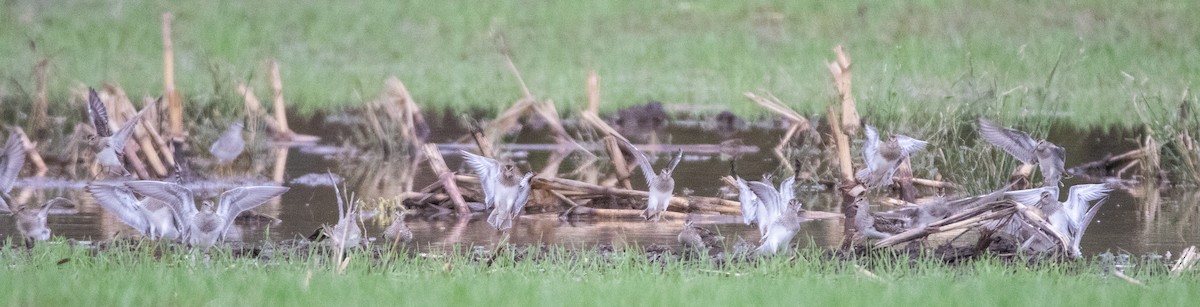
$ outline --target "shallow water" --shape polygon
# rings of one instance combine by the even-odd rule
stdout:
[[[1135,253],[1178,251],[1200,240],[1198,204],[1200,193],[1182,190],[1162,191],[1142,187],[1131,192],[1115,191],[1090,228],[1083,242],[1084,253],[1099,253],[1108,250],[1124,250]],[[332,159],[324,157],[343,147],[347,129],[337,121],[314,118],[292,124],[298,132],[323,136],[322,147],[291,148],[286,150],[285,182],[310,174],[324,175],[327,169],[342,177],[359,196],[366,199],[393,197],[402,190],[398,179],[414,167],[401,159],[383,160],[379,151],[366,150]],[[682,221],[647,222],[638,220],[582,219],[560,220],[556,214],[529,212],[514,228],[509,242],[521,244],[547,243],[568,246],[589,246],[597,244],[677,246],[676,235],[683,225]],[[84,182],[70,179],[35,179],[23,178],[13,192],[15,198],[39,201],[62,195],[77,202],[77,207],[70,210],[55,210],[48,220],[54,235],[79,240],[104,240],[134,234],[132,230],[98,207],[81,188]],[[284,183],[292,189],[279,200],[260,207],[255,211],[282,219],[278,224],[241,224],[239,237],[244,241],[281,240],[308,236],[324,223],[336,221],[337,210],[332,188]],[[764,173],[784,174],[771,150],[784,132],[770,124],[754,125],[731,136],[678,121],[674,127],[658,131],[652,137],[667,144],[717,144],[732,136],[759,150],[738,157],[738,173],[747,178],[755,178]],[[482,213],[467,221],[447,215],[420,214],[406,218],[419,246],[446,247],[461,244],[489,246],[500,240],[500,234],[487,226]],[[1121,132],[1081,131],[1055,126],[1050,132],[1050,140],[1067,148],[1067,167],[1098,159],[1109,153],[1118,154],[1136,147],[1132,135]],[[717,153],[688,152],[676,172],[678,195],[686,188],[698,196],[722,196],[720,177],[728,174],[730,156]],[[218,167],[210,172],[264,181],[271,181],[270,166],[282,150],[259,144],[253,156],[243,154],[233,167]],[[796,244],[805,245],[833,246],[841,242],[842,220],[823,220],[805,223]],[[754,243],[760,237],[755,227],[742,225],[738,216],[700,218],[699,224],[718,231],[731,243],[739,236]],[[810,210],[838,211],[836,197],[819,184],[802,180],[799,197]],[[445,143],[459,139],[466,132],[448,118],[433,118],[430,142]],[[512,152],[522,167],[540,169],[551,152],[531,150]],[[380,236],[388,222],[388,215],[369,210],[363,214],[368,236]],[[546,131],[528,128],[514,138],[517,143],[532,144],[553,143]],[[425,165],[421,164],[411,182],[416,190],[434,180]],[[451,167],[458,167],[462,162],[452,145],[441,149]],[[10,217],[4,216],[0,218],[0,236],[12,236],[16,231]],[[563,177],[576,178],[577,174],[568,174],[578,159],[569,157],[560,169]],[[645,187],[640,175],[634,176],[634,188]],[[1068,186],[1081,182],[1076,178],[1065,181]],[[195,160],[207,159],[203,153]]]

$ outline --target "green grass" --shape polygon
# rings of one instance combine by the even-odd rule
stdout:
[[[408,305],[420,306],[441,305],[553,306],[670,305],[684,306],[735,305],[793,306],[798,305],[913,305],[980,306],[1003,305],[1184,305],[1199,299],[1200,276],[1192,272],[1174,278],[1165,273],[1162,262],[1143,263],[1128,273],[1146,283],[1147,289],[1102,274],[1095,262],[1026,265],[1008,263],[995,259],[982,259],[958,265],[946,265],[932,260],[867,257],[852,261],[831,261],[818,250],[801,250],[796,258],[778,257],[718,266],[709,261],[683,260],[649,261],[644,251],[619,251],[607,258],[594,250],[551,249],[540,258],[515,260],[511,253],[503,253],[492,266],[454,253],[437,257],[387,256],[375,261],[363,253],[353,253],[346,271],[338,274],[327,258],[287,258],[277,254],[273,261],[232,257],[226,252],[216,252],[207,260],[197,251],[168,252],[157,256],[149,249],[95,253],[81,248],[44,244],[30,251],[6,249],[0,254],[0,304],[17,305]],[[868,277],[854,268],[854,262],[872,271],[879,279]]]
[[[359,104],[380,94],[384,77],[395,75],[405,81],[417,100],[432,109],[476,108],[495,113],[521,95],[499,52],[494,33],[500,33],[533,92],[554,100],[566,111],[583,104],[585,71],[596,69],[601,76],[606,110],[656,99],[671,104],[713,106],[746,115],[764,114],[739,94],[763,88],[805,114],[822,113],[833,92],[825,65],[835,44],[845,44],[854,61],[854,89],[863,114],[876,121],[925,121],[952,107],[1006,119],[1033,117],[1064,119],[1079,125],[1123,125],[1135,96],[1150,97],[1151,103],[1175,104],[1184,88],[1198,81],[1200,22],[1195,17],[1200,3],[1176,0],[1148,4],[1125,1],[823,1],[704,1],[532,2],[520,1],[402,2],[368,1],[340,2],[333,6],[291,1],[72,1],[67,3],[13,0],[0,5],[0,99],[27,103],[32,95],[32,66],[42,57],[50,58],[51,97],[61,105],[72,85],[117,82],[136,95],[161,92],[162,65],[159,13],[173,11],[178,85],[190,101],[232,109],[241,104],[232,87],[242,80],[256,86],[260,97],[268,97],[264,63],[269,57],[280,60],[287,99],[303,112]]]

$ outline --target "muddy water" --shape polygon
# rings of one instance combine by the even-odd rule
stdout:
[[[1179,190],[1167,191],[1147,188],[1114,192],[1085,237],[1083,248],[1087,254],[1119,249],[1139,253],[1175,251],[1200,241],[1199,210],[1200,193]],[[285,181],[330,170],[341,176],[364,199],[391,197],[402,191],[401,180],[414,166],[401,159],[382,159],[380,150],[367,150],[330,158],[326,156],[343,145],[348,131],[339,121],[316,118],[292,124],[299,132],[324,136],[323,147],[276,149],[266,145],[250,146],[259,149],[252,155],[244,155],[231,167],[218,167],[208,172],[254,181],[271,181],[271,166],[282,151],[286,151]],[[683,221],[650,222],[586,219],[560,220],[554,213],[530,213],[515,226],[509,241],[521,244],[547,243],[566,246],[617,245],[677,245],[676,237]],[[13,196],[31,202],[61,196],[76,200],[76,208],[55,210],[49,218],[50,227],[57,236],[81,240],[102,240],[133,235],[133,231],[99,208],[81,189],[83,181],[67,178],[21,179]],[[259,207],[258,212],[280,218],[279,223],[240,224],[236,237],[247,242],[290,239],[308,236],[322,224],[336,221],[337,210],[331,187],[285,183],[293,189],[278,201]],[[771,149],[785,131],[769,125],[753,125],[730,135],[681,121],[673,127],[642,135],[637,144],[653,140],[671,144],[714,144],[733,138],[741,139],[745,146],[757,146],[757,151],[738,157],[738,172],[749,179],[767,173],[785,175]],[[447,215],[423,214],[406,218],[420,246],[447,247],[462,244],[488,246],[500,240],[500,235],[486,224],[482,213],[467,221]],[[1121,132],[1079,131],[1055,126],[1050,133],[1050,140],[1067,148],[1067,167],[1135,148],[1132,135]],[[722,193],[719,177],[728,174],[730,157],[716,153],[686,153],[676,172],[677,195],[686,188],[693,196],[730,196]],[[840,219],[806,222],[796,244],[830,246],[840,243],[842,225]],[[723,234],[731,244],[738,236],[754,243],[760,237],[755,227],[742,225],[737,217],[707,216],[698,223]],[[809,209],[837,211],[835,197],[816,182],[802,180],[799,197]],[[430,142],[447,143],[457,140],[466,132],[449,118],[432,119]],[[522,167],[540,169],[551,152],[531,150],[512,152]],[[369,236],[379,236],[390,221],[377,210],[366,210],[363,221]],[[551,143],[547,132],[529,126],[514,138],[516,143]],[[418,189],[432,182],[432,177],[423,164],[418,166],[411,184]],[[3,215],[0,219],[0,237],[16,235],[11,218]],[[442,149],[451,168],[460,166],[462,160],[451,147]],[[569,173],[580,162],[577,155],[567,159],[561,168],[564,177],[575,177]],[[644,181],[637,175],[633,186],[644,187]],[[1067,186],[1082,182],[1077,178],[1067,180]],[[194,159],[208,159],[203,153]]]

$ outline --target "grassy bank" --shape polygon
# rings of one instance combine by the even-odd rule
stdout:
[[[4,2],[0,15],[0,98],[27,103],[33,95],[33,66],[40,58],[49,58],[50,97],[61,104],[70,86],[117,81],[133,94],[161,92],[162,64],[159,13],[173,11],[178,85],[193,102],[238,106],[234,85],[242,80],[258,87],[260,96],[267,96],[264,59],[279,59],[288,99],[303,111],[351,105],[376,97],[386,76],[395,75],[405,81],[418,100],[434,109],[478,108],[497,112],[521,93],[494,41],[500,32],[531,89],[570,110],[583,103],[585,71],[596,68],[602,79],[602,95],[608,110],[652,100],[729,109],[744,115],[763,114],[739,93],[764,88],[804,113],[820,113],[832,92],[825,63],[832,58],[831,46],[844,43],[853,58],[855,89],[864,114],[881,121],[923,120],[949,108],[968,108],[974,113],[1000,114],[1002,118],[1032,117],[1065,118],[1080,125],[1121,123],[1136,95],[1152,103],[1173,103],[1184,88],[1198,80],[1200,22],[1193,18],[1200,7],[1192,1],[1169,1],[1147,4],[1118,1],[1016,2],[1008,1],[830,2],[820,1],[679,2],[647,1],[542,3],[516,1],[431,3],[419,2],[344,2],[331,6],[285,1],[74,1],[67,3],[16,0]]]
[[[1180,305],[1195,301],[1200,280],[1193,272],[1175,278],[1166,274],[1161,263],[1143,263],[1128,273],[1146,284],[1146,289],[1100,273],[1099,264],[1089,261],[1028,266],[984,258],[964,264],[948,265],[930,260],[868,257],[850,261],[831,261],[818,250],[801,250],[795,258],[779,257],[722,265],[704,260],[680,260],[671,256],[652,261],[645,251],[629,250],[606,255],[594,250],[572,251],[553,249],[539,253],[539,257],[515,260],[513,253],[502,253],[491,266],[467,256],[444,255],[371,257],[366,253],[353,253],[345,272],[339,274],[327,258],[290,258],[278,253],[271,259],[232,257],[228,252],[216,252],[207,257],[196,251],[157,253],[147,250],[94,252],[79,248],[43,244],[31,251],[5,249],[0,255],[0,305],[260,305],[442,305],[483,304],[509,306],[556,305],[622,305],[637,304],[692,306],[705,305],[867,305],[883,302],[893,305],[1123,305]],[[878,276],[871,277],[856,268],[856,264]]]

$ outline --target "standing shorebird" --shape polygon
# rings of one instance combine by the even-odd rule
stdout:
[[[1003,150],[1024,163],[1029,164],[1037,164],[1041,170],[1044,181],[1043,186],[1058,186],[1064,174],[1065,149],[1046,140],[1035,140],[1027,133],[1014,129],[1001,127],[983,118],[979,118],[978,122],[981,136],[987,142]]]
[[[657,221],[661,219],[661,213],[667,210],[668,206],[673,195],[673,191],[675,184],[672,174],[674,170],[682,158],[682,149],[678,150],[675,156],[669,163],[667,167],[663,169],[656,175],[646,155],[640,150],[623,138],[617,137],[627,148],[633,156],[646,179],[648,186],[648,195],[647,206],[642,216],[648,220]]]
[[[240,121],[231,124],[227,129],[210,147],[209,151],[216,159],[218,164],[223,164],[231,162],[237,158],[243,151],[245,147],[245,142],[242,135],[242,131],[244,126]]]
[[[124,223],[130,226],[146,237],[152,240],[164,239],[169,240],[179,240],[181,230],[175,219],[174,210],[166,202],[150,197],[146,197],[142,199],[137,199],[132,190],[122,182],[94,182],[85,187],[86,191],[90,193],[99,205],[109,212],[115,215]]]
[[[106,108],[94,89],[89,88],[88,113],[91,122],[97,134],[88,137],[88,144],[96,154],[96,161],[101,166],[105,173],[122,176],[128,174],[124,167],[123,161],[125,144],[133,133],[135,127],[141,120],[146,111],[154,108],[155,103],[148,104],[140,111],[125,123],[116,132],[112,132]]]
[[[411,230],[407,225],[404,219],[406,213],[403,209],[393,212],[392,223],[384,232],[384,238],[393,245],[406,244],[413,239],[413,234]]]
[[[892,185],[892,178],[900,164],[912,154],[925,148],[928,143],[908,136],[892,134],[892,138],[886,142],[881,142],[878,134],[874,127],[867,125],[864,131],[866,139],[863,145],[863,156],[865,164],[865,168],[857,172],[856,178],[868,188],[876,188]]]
[[[513,222],[522,212],[527,201],[531,187],[531,179],[534,175],[531,171],[521,175],[519,170],[512,164],[502,164],[494,159],[477,155],[464,151],[460,151],[467,163],[479,177],[481,188],[485,196],[485,205],[490,208],[495,207],[486,221],[498,230],[506,230],[512,227]]]
[[[271,199],[280,196],[290,189],[286,187],[264,186],[240,187],[223,192],[216,204],[206,199],[198,211],[192,191],[178,184],[158,181],[129,181],[124,184],[137,193],[168,203],[173,209],[175,219],[180,228],[182,241],[192,246],[208,248],[222,240],[237,216],[241,213],[259,206]]]
[[[695,224],[690,214],[685,220],[685,225],[677,237],[678,242],[686,249],[697,251],[702,251],[710,247],[715,247],[719,246],[723,243],[724,237],[709,229],[701,227]]]

